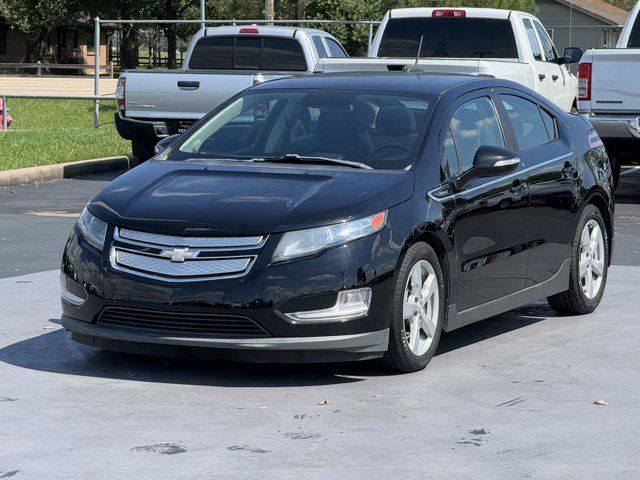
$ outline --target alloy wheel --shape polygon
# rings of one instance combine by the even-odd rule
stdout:
[[[587,222],[582,231],[580,242],[579,270],[580,284],[583,292],[586,297],[591,300],[597,296],[603,283],[603,279],[605,272],[605,251],[603,234],[599,223],[592,219]]]
[[[429,348],[437,331],[439,307],[439,291],[437,277],[433,266],[427,260],[421,260],[414,265],[407,280],[404,293],[403,314],[403,321],[406,341],[411,352],[417,356],[423,355]]]

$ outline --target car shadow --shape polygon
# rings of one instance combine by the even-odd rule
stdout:
[[[63,329],[58,329],[0,348],[0,361],[19,367],[53,373],[146,382],[225,387],[281,387],[327,385],[360,382],[372,377],[394,375],[385,371],[375,361],[323,364],[250,364],[183,358],[166,358],[105,351],[74,342]],[[529,305],[443,335],[436,355],[447,353],[519,329],[546,319],[553,314],[546,303]],[[50,319],[51,323],[60,325],[60,319]]]

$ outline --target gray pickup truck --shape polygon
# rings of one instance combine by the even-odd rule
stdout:
[[[115,116],[117,131],[124,138],[132,141],[133,155],[143,160],[153,157],[155,144],[161,139],[184,131],[204,115],[242,90],[260,82],[285,76],[313,73],[318,62],[324,58],[347,57],[346,52],[335,38],[322,30],[290,27],[264,26],[235,26],[231,27],[215,27],[203,29],[195,34],[188,49],[183,68],[178,70],[130,70],[121,74],[116,91],[118,110]]]

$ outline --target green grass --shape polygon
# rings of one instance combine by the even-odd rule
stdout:
[[[101,101],[100,118],[101,127],[93,129],[93,102],[84,100],[24,99],[10,99],[6,102],[14,121],[7,132],[0,131],[0,170],[19,168],[129,154],[130,142],[124,140],[117,134],[113,120],[115,101]]]

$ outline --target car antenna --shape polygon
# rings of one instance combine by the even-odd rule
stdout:
[[[420,38],[418,48],[414,65],[406,65],[403,69],[403,71],[408,72],[422,72],[423,70],[418,64],[421,52],[423,41],[423,35],[421,35]]]

